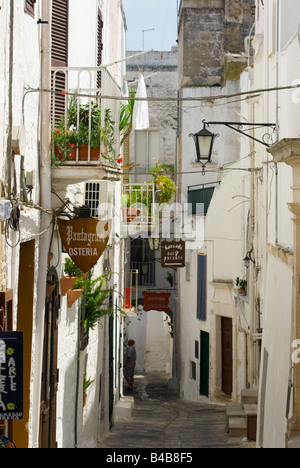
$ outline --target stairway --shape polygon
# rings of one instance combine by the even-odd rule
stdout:
[[[230,403],[226,405],[226,431],[233,437],[246,437],[250,440],[256,440],[257,409],[258,401],[258,391],[253,389],[246,389],[241,391],[241,403]]]

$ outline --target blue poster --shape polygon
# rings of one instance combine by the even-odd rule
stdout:
[[[23,419],[23,332],[0,332],[0,420],[6,420]]]

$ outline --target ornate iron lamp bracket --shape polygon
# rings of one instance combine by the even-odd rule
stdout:
[[[204,126],[215,125],[223,125],[259,143],[265,145],[263,146],[270,147],[274,143],[272,140],[272,135],[276,132],[277,128],[277,123],[248,123],[248,122],[244,124],[240,122],[208,122],[204,120],[203,121]],[[261,128],[268,128],[274,130],[271,132],[266,132],[263,136],[262,140],[254,137],[246,132],[252,130],[258,129]],[[267,143],[268,140],[271,144]],[[244,127],[250,127],[245,129]]]

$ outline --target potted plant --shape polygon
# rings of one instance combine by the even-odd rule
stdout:
[[[81,278],[84,278],[87,274],[84,275],[82,271],[74,264],[71,259],[67,258],[66,258],[64,266],[64,272],[66,276],[64,276],[60,279],[62,296],[65,296],[70,289],[73,288],[77,280]]]
[[[169,282],[170,286],[173,287],[174,281],[174,277],[172,273],[171,272],[167,272],[165,279]]]
[[[145,185],[132,185],[129,192],[121,196],[121,201],[123,217],[123,221],[129,223],[136,219],[140,215],[144,218],[146,218],[148,214],[151,218],[152,206],[154,202],[153,192],[152,188],[154,184],[150,183]]]
[[[121,204],[122,218],[123,222],[129,223],[131,222],[139,216],[140,212],[140,210],[139,210],[135,207],[130,206],[130,199],[129,194],[123,194],[125,195],[121,195]]]
[[[87,374],[85,373],[84,372],[83,387],[83,407],[85,407],[86,400],[87,396],[87,392],[90,387],[94,382],[95,380],[90,379],[92,378],[87,378]]]
[[[52,131],[53,155],[53,165],[61,164],[66,161],[75,161],[78,149],[78,161],[88,161],[88,153],[90,145],[90,161],[99,161],[100,155],[116,168],[120,159],[115,150],[115,124],[111,117],[111,113],[109,109],[105,109],[104,126],[102,122],[101,106],[94,102],[82,104],[76,96],[72,96],[69,101],[66,116],[61,117],[60,121],[56,123]]]
[[[169,203],[172,199],[176,190],[176,186],[173,180],[174,172],[174,168],[170,168],[168,169],[166,163],[160,163],[157,161],[155,166],[151,168],[150,173],[154,178],[156,185],[157,191],[158,191],[157,195],[160,204],[165,203]]]
[[[242,296],[246,296],[247,290],[247,280],[240,279],[238,276],[236,280],[236,285],[238,288],[238,293]]]

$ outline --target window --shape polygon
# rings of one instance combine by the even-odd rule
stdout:
[[[189,214],[192,215],[202,215],[206,216],[209,207],[215,190],[215,185],[208,187],[206,185],[200,186],[194,186],[188,187],[188,192]],[[213,184],[208,184],[211,185]]]
[[[137,238],[131,241],[131,259],[130,268],[133,270],[139,270],[138,279],[139,286],[155,286],[156,280],[156,274],[155,265],[154,252],[150,250],[148,239]]]
[[[68,67],[68,22],[69,0],[53,0],[52,5],[52,29],[51,27],[52,41],[51,53],[52,55],[52,67]],[[64,116],[66,98],[62,92],[66,87],[66,74],[62,72],[52,73],[52,85],[56,91],[59,91],[52,100],[52,115],[54,106],[54,120],[58,121],[63,114]]]
[[[206,321],[207,311],[207,256],[199,253],[198,258],[198,270],[197,293],[197,317],[199,320]]]
[[[190,379],[192,380],[196,380],[197,376],[196,375],[196,363],[194,361],[190,361]]]
[[[159,159],[160,151],[160,130],[148,129],[150,130],[135,130],[135,163],[140,165],[140,170],[144,173],[149,167],[153,166],[154,160]],[[138,175],[139,170],[135,171]]]
[[[34,11],[36,0],[25,0],[25,12],[34,18]]]

